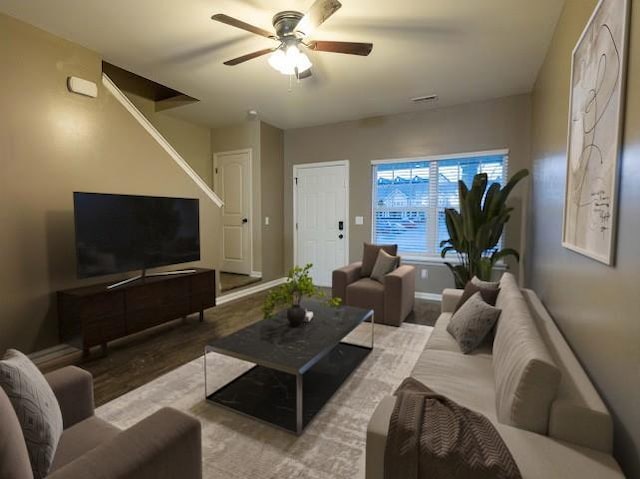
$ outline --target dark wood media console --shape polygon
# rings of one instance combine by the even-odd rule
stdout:
[[[106,354],[107,342],[198,312],[202,322],[204,310],[216,305],[216,294],[215,271],[206,269],[197,269],[192,273],[162,276],[148,276],[134,282],[111,289],[107,289],[108,283],[62,291],[58,292],[58,312],[60,335],[62,341],[82,348],[84,355],[88,355],[91,347],[100,345]]]

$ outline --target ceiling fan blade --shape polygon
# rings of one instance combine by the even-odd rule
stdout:
[[[270,53],[275,50],[273,48],[269,48],[261,50],[241,56],[228,61],[225,61],[224,64],[230,66],[234,66],[247,61],[264,55]]]
[[[307,36],[309,35],[339,9],[341,8],[342,4],[337,0],[316,0],[309,10],[296,26],[296,30],[297,30]]]
[[[312,76],[312,71],[310,68],[305,71],[301,73],[297,76],[298,80],[302,80],[308,78]]]
[[[364,56],[368,56],[371,52],[373,47],[373,43],[344,42],[336,41],[312,41],[307,45],[309,49],[316,51],[339,53],[346,54]]]
[[[224,14],[216,14],[211,17],[212,20],[220,22],[261,36],[269,38],[275,38],[274,33],[268,31],[258,27],[249,24]]]

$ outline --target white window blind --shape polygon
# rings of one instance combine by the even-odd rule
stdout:
[[[380,244],[397,243],[401,253],[413,255],[436,256],[440,251],[439,243],[449,238],[445,221],[445,208],[459,209],[458,180],[462,180],[470,187],[474,176],[479,173],[487,173],[490,184],[496,182],[503,186],[507,176],[508,156],[504,154],[480,154],[471,156],[405,161],[376,163],[373,168],[373,241]]]

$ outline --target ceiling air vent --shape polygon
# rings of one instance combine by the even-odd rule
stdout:
[[[438,100],[438,96],[434,94],[430,95],[422,96],[411,98],[411,101],[415,103],[421,103],[434,102]]]

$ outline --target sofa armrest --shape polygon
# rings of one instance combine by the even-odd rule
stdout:
[[[82,479],[86,478],[103,479],[169,479],[173,478],[190,479],[202,479],[201,425],[199,421],[183,413],[171,408],[163,408],[115,437],[53,472],[47,479]]]
[[[464,291],[465,290],[448,288],[443,290],[442,296],[441,307],[441,313],[453,313]]]
[[[384,475],[384,459],[389,423],[397,399],[393,396],[387,396],[379,403],[370,420],[368,425],[366,439],[366,466],[365,479],[383,479]]]
[[[344,301],[346,301],[346,289],[348,285],[360,279],[361,278],[362,262],[358,261],[350,264],[344,267],[334,270],[332,274],[332,298],[340,298]]]
[[[56,397],[60,407],[63,419],[63,427],[66,429],[81,421],[90,417],[94,414],[94,405],[93,384],[92,375],[87,371],[74,366],[68,366],[46,374],[45,377]]]
[[[413,310],[415,299],[415,266],[403,265],[386,275],[384,279],[384,322],[389,325],[400,326],[409,313]]]

